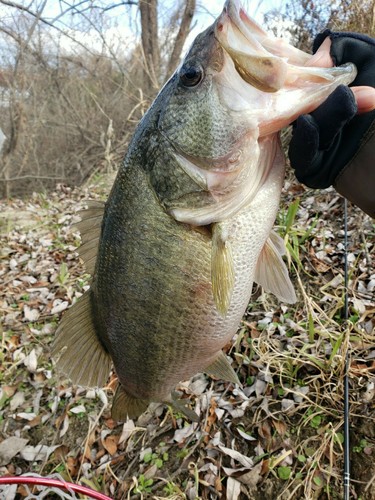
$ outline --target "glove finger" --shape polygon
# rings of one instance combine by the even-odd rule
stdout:
[[[311,115],[303,115],[298,117],[293,127],[293,133],[289,148],[289,156],[292,168],[295,168],[296,177],[300,182],[304,183],[305,177],[309,175],[310,170],[314,167],[315,161],[314,162],[319,150],[319,128],[314,119]]]
[[[332,32],[331,30],[327,29],[320,33],[318,34],[315,39],[313,43],[313,54],[315,54],[321,45],[328,36],[331,36]]]
[[[341,85],[328,97],[324,103],[311,113],[319,130],[319,149],[325,150],[329,148],[338,133],[357,113],[357,104],[353,93],[348,87]]]
[[[352,62],[356,65],[358,72],[356,79],[351,84],[355,86],[366,85],[375,87],[375,40],[365,35],[353,33],[333,33],[330,35],[332,41],[330,54],[335,65],[340,65],[348,62]]]

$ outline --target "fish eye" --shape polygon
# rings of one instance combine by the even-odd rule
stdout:
[[[199,65],[187,65],[182,67],[179,74],[180,80],[185,87],[193,87],[197,85],[202,81],[204,73],[203,68]]]

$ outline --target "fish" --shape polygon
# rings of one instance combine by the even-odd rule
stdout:
[[[269,34],[246,14],[238,1],[228,0],[216,21],[198,35],[177,70],[161,90],[136,129],[107,200],[104,204],[93,202],[85,212],[78,226],[82,236],[80,254],[92,276],[90,289],[65,313],[57,330],[52,353],[59,370],[75,384],[99,388],[106,384],[113,365],[119,382],[112,402],[112,418],[118,421],[139,417],[153,401],[171,404],[194,421],[199,417],[179,396],[177,385],[201,372],[235,384],[241,382],[222,349],[234,336],[249,303],[254,281],[285,303],[295,303],[296,296],[283,256],[285,249],[283,240],[273,230],[285,174],[285,160],[280,143],[280,130],[290,124],[301,114],[310,112],[321,104],[339,84],[350,84],[357,72],[353,65],[331,68],[308,67],[310,55]]]

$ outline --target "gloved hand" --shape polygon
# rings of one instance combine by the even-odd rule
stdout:
[[[367,138],[368,134],[374,132],[375,110],[362,114],[357,114],[357,103],[352,91],[345,86],[339,86],[322,105],[309,115],[300,116],[294,124],[292,139],[289,148],[289,158],[298,180],[308,186],[314,188],[325,188],[333,184],[341,172],[355,156]],[[313,48],[314,54],[328,36],[331,41],[330,55],[336,66],[352,61],[356,66],[358,71],[357,77],[351,85],[375,87],[375,40],[367,36],[353,33],[335,33],[327,30],[317,36]]]

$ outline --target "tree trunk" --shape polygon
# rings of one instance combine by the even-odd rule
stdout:
[[[159,80],[160,76],[160,55],[158,39],[158,19],[157,21],[158,7],[157,0],[140,0],[139,5],[141,21],[141,29],[142,47],[144,55],[143,88],[146,95],[149,98],[153,97],[159,88],[160,84]]]

